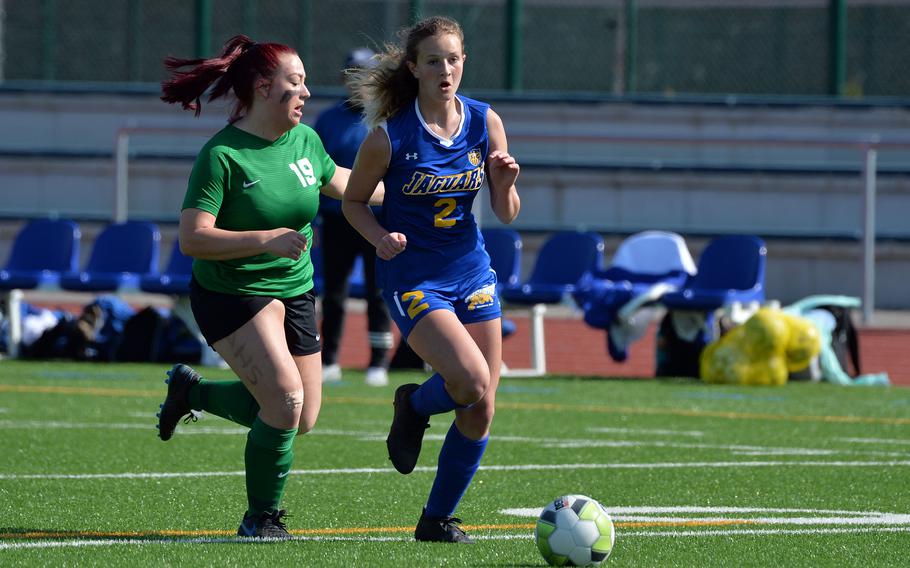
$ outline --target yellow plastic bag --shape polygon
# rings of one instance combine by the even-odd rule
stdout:
[[[761,308],[748,320],[705,348],[700,357],[700,372],[702,380],[709,383],[752,385],[782,385],[786,383],[789,372],[804,369],[819,352],[821,347],[820,337],[817,329],[807,320],[769,308]]]

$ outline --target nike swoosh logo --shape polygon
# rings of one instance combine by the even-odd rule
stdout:
[[[258,179],[250,182],[243,182],[243,188],[246,189],[256,184],[260,181],[262,180]]]
[[[283,478],[289,475],[290,471],[285,471],[287,472],[280,473],[276,476],[279,478]]]

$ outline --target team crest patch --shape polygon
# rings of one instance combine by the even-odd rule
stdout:
[[[473,292],[465,301],[468,305],[467,309],[470,311],[480,308],[491,307],[495,302],[495,296],[496,292],[495,288],[495,284],[491,284]]]
[[[481,163],[482,159],[480,149],[476,148],[470,151],[469,151],[467,156],[470,164],[476,167]]]

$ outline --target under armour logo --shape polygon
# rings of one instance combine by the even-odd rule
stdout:
[[[418,153],[414,152],[416,153],[410,154],[412,153],[406,153],[405,155],[405,159],[408,160],[417,160],[418,158]]]

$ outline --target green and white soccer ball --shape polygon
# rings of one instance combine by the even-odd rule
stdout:
[[[551,565],[560,566],[597,566],[607,559],[612,551],[615,538],[615,533],[612,519],[607,511],[595,499],[582,495],[570,495],[559,497],[544,508],[538,519],[535,530],[535,538],[538,548],[546,561]]]

